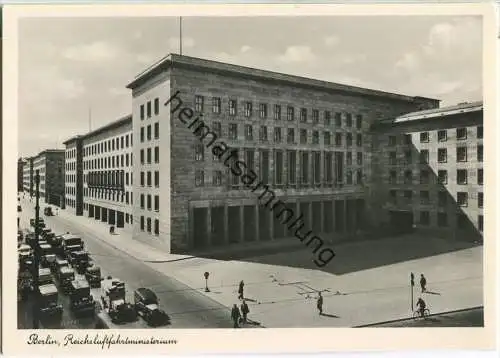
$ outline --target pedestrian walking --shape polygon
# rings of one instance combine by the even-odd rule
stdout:
[[[323,297],[321,293],[320,291],[317,300],[317,308],[319,312],[319,315],[322,315],[323,313]]]
[[[234,304],[231,311],[231,317],[232,319],[234,324],[234,328],[238,328],[239,326],[238,321],[239,323],[240,316],[240,312],[236,304]]]
[[[247,316],[249,312],[249,308],[245,300],[244,299],[241,305],[242,321],[245,325],[247,322]]]
[[[426,287],[427,281],[424,275],[422,273],[421,276],[420,281],[421,291],[422,293],[426,292]]]
[[[243,279],[242,282],[241,280],[239,284],[238,295],[238,299],[243,300],[244,298],[244,284]]]

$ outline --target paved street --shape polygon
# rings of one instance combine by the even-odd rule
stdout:
[[[139,287],[151,288],[158,296],[161,305],[171,318],[171,328],[226,328],[231,327],[228,309],[219,303],[203,295],[174,279],[161,274],[149,267],[144,263],[104,243],[91,231],[83,227],[77,227],[57,216],[44,217],[47,226],[57,233],[70,232],[81,235],[85,242],[86,247],[96,264],[102,268],[103,274],[109,274],[125,281],[129,295]],[[29,223],[29,218],[34,216],[34,199],[31,205],[28,200],[22,200],[23,211],[21,217],[21,226],[27,227]],[[70,322],[73,320],[66,315],[66,321]],[[45,204],[40,204],[41,208],[42,211]],[[66,303],[64,297],[61,302]]]
[[[484,327],[484,307],[474,309],[448,313],[439,315],[431,316],[426,319],[411,319],[388,323],[371,325],[370,327],[465,327],[463,326],[472,327]]]

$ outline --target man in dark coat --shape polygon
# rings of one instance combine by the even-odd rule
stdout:
[[[240,312],[236,304],[234,304],[231,311],[231,317],[234,323],[234,328],[239,328],[239,324],[238,324],[240,317]]]
[[[238,295],[238,299],[243,299],[244,297],[244,284],[243,279],[242,282],[241,280],[239,284]]]
[[[317,308],[319,312],[319,315],[322,315],[323,313],[323,298],[321,294],[321,292],[317,293],[319,294],[317,300]]]
[[[426,286],[427,282],[426,279],[422,273],[421,276],[420,281],[421,289],[421,293],[426,292]]]
[[[241,305],[241,311],[243,319],[242,321],[245,325],[247,322],[247,316],[249,312],[249,308],[245,300],[244,299]]]

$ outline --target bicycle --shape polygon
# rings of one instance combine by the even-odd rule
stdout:
[[[413,313],[413,319],[416,319],[414,320],[421,318],[426,319],[430,314],[430,310],[427,308],[425,308],[423,312],[423,317],[420,309],[415,310]]]

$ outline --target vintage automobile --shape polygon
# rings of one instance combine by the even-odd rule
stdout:
[[[164,311],[159,308],[159,301],[155,293],[151,290],[147,288],[138,288],[134,293],[134,300],[135,308],[139,316],[140,316],[151,326],[158,326],[170,323],[169,322],[169,317]]]
[[[21,244],[18,248],[18,255],[19,261],[32,260],[33,258],[33,253],[32,249],[29,245],[23,244]]]
[[[46,268],[40,268],[39,271],[39,278],[38,276],[39,285],[55,284],[54,280],[51,273],[50,269]]]
[[[44,215],[49,216],[53,216],[53,212],[51,207],[45,207],[44,210]]]
[[[76,251],[81,251],[84,249],[84,245],[83,241],[79,236],[71,234],[63,234],[65,235],[61,235],[62,239],[62,245],[64,253],[67,259],[71,262],[69,257],[71,252]]]
[[[101,280],[102,280],[100,267],[96,266],[88,266],[85,272],[85,277],[89,284],[91,288],[97,288],[101,287]]]
[[[76,280],[71,282],[71,286],[70,300],[71,310],[76,314],[89,314],[93,315],[95,312],[95,302],[90,292],[90,287],[88,282],[84,280]]]
[[[23,269],[20,268],[18,274],[18,299],[21,300],[25,300],[29,294],[33,291],[33,278],[31,273],[30,270],[25,268]]]
[[[59,270],[58,274],[57,274],[60,286],[65,294],[66,294],[70,293],[72,286],[71,288],[71,283],[75,278],[75,273],[72,267],[64,266],[59,269]]]
[[[50,268],[56,260],[56,256],[52,247],[50,244],[46,243],[47,244],[40,244],[40,258],[41,256],[40,262],[42,267],[46,268]]]
[[[69,265],[68,261],[57,256],[51,267],[52,272],[56,275],[59,271],[60,273],[60,268],[65,267],[69,267]]]
[[[49,236],[48,241],[52,246],[56,255],[63,257],[65,256],[64,253],[62,237],[62,235],[58,235],[56,236],[50,237]]]
[[[109,316],[113,323],[127,323],[137,321],[137,313],[135,310],[134,306],[127,302],[126,303],[125,286],[124,282],[117,279],[108,278],[102,282],[101,289],[101,300],[103,309]]]
[[[46,226],[44,221],[43,218],[39,218],[38,221],[38,227],[42,228],[42,230]],[[31,219],[30,220],[30,225],[34,227],[35,227],[35,219],[33,218]]]
[[[86,270],[89,265],[89,257],[88,252],[84,251],[74,251],[70,253],[69,258],[68,260],[77,273],[82,274],[84,274]]]
[[[47,239],[48,235],[52,233],[52,230],[49,228],[46,227],[42,228],[39,234],[39,236],[45,240],[49,240]]]
[[[58,303],[58,290],[54,284],[47,284],[39,286],[39,302],[40,312],[41,318],[62,318],[63,306]]]

